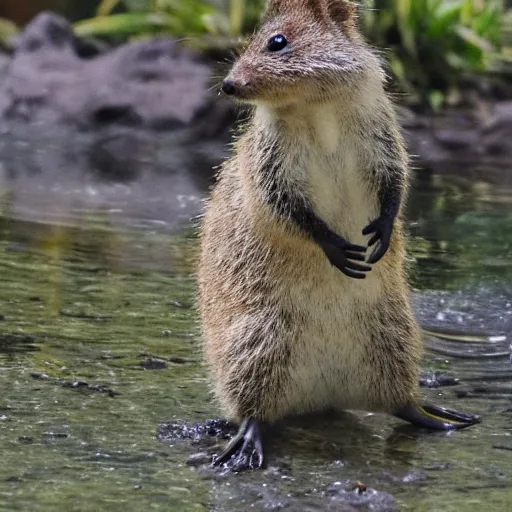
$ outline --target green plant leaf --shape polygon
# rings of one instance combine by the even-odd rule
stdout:
[[[176,20],[171,16],[159,13],[151,13],[147,14],[137,13],[124,13],[101,17],[97,17],[80,21],[74,24],[74,30],[77,35],[81,37],[100,36],[123,36],[151,31],[155,29],[167,29],[171,31],[176,24]]]
[[[446,36],[448,32],[453,30],[454,26],[459,22],[461,10],[460,5],[454,5],[449,8],[445,8],[439,11],[436,16],[431,19],[428,28],[428,33],[429,37],[438,38],[442,38]]]
[[[243,20],[245,8],[245,0],[229,0],[229,24],[231,35],[237,35],[241,34],[242,29],[243,25]]]
[[[153,6],[154,8],[154,0],[123,0],[123,2],[126,6],[129,11],[142,12],[148,13],[154,11]]]
[[[414,0],[396,0],[396,12],[398,29],[402,37],[402,42],[404,46],[410,53],[415,54],[417,50],[415,40],[416,26],[414,12],[414,6],[418,6],[420,2],[425,0],[415,0],[419,3],[414,4]]]
[[[121,1],[122,0],[102,0],[98,7],[97,6],[96,15],[99,16],[106,16],[110,14],[113,10]]]
[[[483,52],[492,52],[494,49],[490,42],[477,34],[469,28],[460,25],[454,29],[461,39],[462,39],[467,43],[477,48]]]
[[[445,99],[445,94],[440,91],[436,90],[434,90],[430,92],[428,97],[430,105],[434,111],[439,111]]]
[[[18,27],[11,21],[4,18],[0,18],[0,45],[5,45],[3,46],[10,47],[12,38],[18,33]]]

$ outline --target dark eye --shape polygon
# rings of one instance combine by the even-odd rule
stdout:
[[[272,52],[276,52],[281,50],[285,48],[287,46],[288,42],[284,35],[280,34],[279,34],[270,38],[270,39],[267,46],[268,51]]]

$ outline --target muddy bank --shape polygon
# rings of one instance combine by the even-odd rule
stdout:
[[[132,42],[113,49],[78,39],[65,19],[52,13],[42,13],[31,22],[17,40],[13,56],[0,55],[0,139],[4,141],[0,161],[9,172],[46,172],[50,169],[72,166],[96,169],[98,177],[115,182],[133,181],[149,171],[211,175],[211,169],[224,156],[231,129],[239,113],[237,107],[218,94],[214,76],[220,72],[208,60],[185,49],[169,39]],[[447,163],[464,168],[468,163],[498,166],[506,164],[512,151],[509,141],[512,135],[512,101],[506,101],[480,101],[478,108],[448,112],[435,116],[418,114],[402,106],[400,111],[410,150],[422,166],[432,167]],[[35,142],[43,141],[57,150],[47,158],[35,159],[26,154],[23,125]],[[158,150],[155,145],[175,155],[164,167],[159,164]]]
[[[512,135],[512,101],[478,100],[478,107],[453,109],[434,115],[418,114],[404,107],[399,108],[402,123],[410,152],[421,166],[437,169],[448,164],[458,169],[467,169],[468,164],[485,167],[490,166],[501,168],[509,166],[509,160],[512,153],[512,147],[509,142]]]

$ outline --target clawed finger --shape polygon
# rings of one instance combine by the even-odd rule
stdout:
[[[371,267],[367,265],[361,265],[357,263],[350,261],[346,261],[344,266],[348,269],[357,271],[362,272],[367,272],[371,270]]]
[[[365,261],[365,259],[366,259],[364,254],[352,252],[349,251],[344,253],[346,258],[349,259],[359,261]]]
[[[362,234],[365,235],[367,235],[376,231],[376,222],[374,221],[369,224],[362,230]]]
[[[236,452],[238,448],[242,443],[244,439],[242,435],[237,435],[231,440],[223,451],[219,456],[215,457],[212,462],[213,466],[219,466],[228,461]]]
[[[261,441],[261,439],[256,439],[254,443],[254,448],[253,459],[255,456],[257,460],[255,464],[251,461],[252,466],[256,468],[262,468],[264,465],[264,456],[263,445]]]
[[[386,252],[387,248],[385,245],[382,244],[376,248],[372,253],[368,259],[366,263],[373,264],[377,262],[383,257]]]
[[[368,243],[368,247],[370,247],[372,246],[379,241],[381,237],[379,233],[377,233],[372,237]]]
[[[367,248],[368,247],[352,244],[348,244],[342,248],[344,251],[357,252],[365,252]]]
[[[359,279],[364,279],[366,276],[366,274],[362,273],[354,272],[345,268],[340,268],[339,270],[345,275],[352,278]]]

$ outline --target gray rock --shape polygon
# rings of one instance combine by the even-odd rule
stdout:
[[[480,129],[482,123],[474,116],[454,111],[435,116],[423,115],[415,115],[415,122],[406,121],[403,125],[405,129],[405,136],[410,153],[414,156],[416,162],[425,167],[437,168],[448,162],[458,164],[477,163],[483,153]]]
[[[463,130],[459,129],[455,130],[451,129],[442,129],[436,131],[434,134],[436,141],[445,149],[453,151],[466,151],[471,150],[477,146],[479,138],[478,130],[470,129]]]
[[[202,132],[206,123],[213,134],[217,131],[210,126],[218,121],[224,122],[231,109],[214,98],[209,90],[211,69],[194,54],[182,48],[172,39],[160,39],[130,43],[104,53],[96,52],[95,48],[76,38],[69,23],[60,16],[47,12],[38,15],[25,29],[17,42],[13,59],[7,71],[0,65],[0,72],[7,75],[0,86],[0,117],[36,121],[73,123],[86,129],[115,124],[170,130],[193,126],[196,122]]]
[[[512,155],[512,146],[510,142],[512,139],[512,101],[503,101],[495,104],[491,118],[483,130],[482,137],[483,150],[486,155],[492,157],[502,157],[507,158]]]

